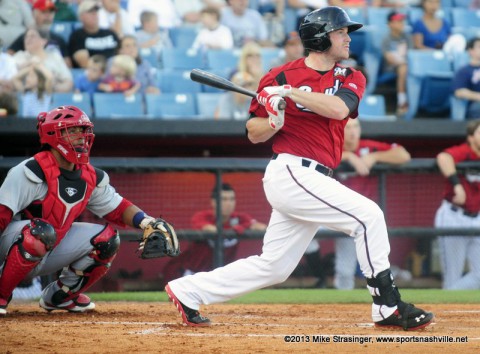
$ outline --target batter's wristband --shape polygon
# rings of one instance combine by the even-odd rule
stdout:
[[[146,215],[143,211],[139,211],[134,215],[132,223],[133,223],[134,227],[140,229],[140,224],[142,221],[146,216]]]
[[[456,172],[447,178],[450,183],[453,186],[457,186],[455,185],[461,184],[461,182],[459,177]]]

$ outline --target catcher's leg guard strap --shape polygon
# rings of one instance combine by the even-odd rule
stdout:
[[[10,248],[6,257],[2,273],[0,277],[0,297],[6,299],[10,296],[15,288],[25,277],[40,261],[47,252],[53,245],[56,239],[56,234],[54,229],[51,225],[40,219],[35,219],[23,227],[20,234],[15,242]]]
[[[93,263],[83,270],[70,267],[64,270],[57,283],[58,289],[52,296],[51,300],[52,304],[57,305],[61,303],[75,298],[81,292],[85,291],[106,274],[110,266],[118,251],[120,243],[120,239],[117,231],[113,229],[109,224],[100,233],[91,239],[91,243],[94,247],[92,251],[88,256],[93,259]],[[77,278],[72,283],[71,278]]]
[[[394,283],[392,275],[390,269],[386,269],[388,270],[383,271],[373,278],[367,278],[367,284],[373,299],[373,302],[378,305],[385,305],[389,307],[392,307],[398,304],[401,298],[398,289]]]

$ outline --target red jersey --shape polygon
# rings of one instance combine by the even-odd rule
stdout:
[[[273,138],[273,152],[278,153],[287,153],[315,160],[331,168],[336,168],[341,161],[341,157],[344,137],[344,127],[348,119],[336,120],[324,117],[314,113],[286,97],[287,106],[285,112],[285,122],[283,128],[276,133]],[[351,90],[360,100],[364,93],[366,81],[362,73],[352,68],[346,68],[337,64],[327,72],[319,72],[305,66],[305,58],[301,58],[270,70],[260,81],[258,92],[267,86],[275,86],[288,84],[296,88],[311,92],[318,92],[334,96],[340,88]],[[259,104],[255,97],[251,102],[250,112],[258,117],[268,117],[265,107]],[[355,110],[349,118],[356,118],[359,113]]]
[[[224,230],[234,229],[237,233],[241,233],[245,230],[250,228],[252,224],[256,223],[256,220],[248,214],[234,211],[231,215],[229,219],[223,225]],[[192,218],[192,229],[202,229],[206,225],[216,225],[216,217],[213,210],[203,210],[205,211],[200,211],[194,214]]]
[[[465,205],[461,206],[467,211],[473,213],[480,212],[480,173],[477,171],[467,171],[465,175],[459,174],[460,181],[466,192],[466,200]],[[448,148],[443,151],[449,154],[453,157],[455,164],[466,161],[479,161],[480,157],[472,149],[466,142],[462,144]],[[444,198],[452,203],[453,193],[453,187],[449,181],[447,180],[445,184],[444,193]]]
[[[360,176],[356,175],[349,178],[346,173],[343,181],[342,178],[342,174],[339,174],[340,179],[343,184],[372,200],[377,201],[378,199],[378,176]],[[392,144],[366,139],[361,139],[357,148],[353,153],[360,157],[378,151],[387,151],[398,146],[397,144]]]

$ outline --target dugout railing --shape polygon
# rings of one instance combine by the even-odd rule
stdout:
[[[110,173],[131,174],[146,174],[154,172],[205,172],[213,175],[217,192],[219,192],[225,175],[234,172],[251,172],[262,173],[268,163],[268,159],[246,158],[91,158],[93,165]],[[387,217],[387,226],[390,208],[389,204],[389,193],[394,194],[410,190],[410,196],[399,205],[396,201],[393,209],[412,211],[413,216],[419,213],[415,210],[423,210],[422,203],[429,204],[431,210],[433,205],[438,206],[438,200],[432,201],[425,198],[414,199],[418,194],[423,192],[421,186],[416,189],[413,185],[417,182],[415,175],[428,174],[425,185],[430,185],[428,178],[436,178],[437,183],[443,180],[437,168],[435,160],[430,158],[417,158],[402,166],[376,164],[372,170],[372,174],[378,178],[378,196],[377,200]],[[440,229],[426,223],[419,225],[415,220],[410,224],[389,226],[389,237],[396,238],[432,239],[438,236],[446,235],[457,236],[480,236],[480,229],[464,228],[456,228]],[[223,237],[238,238],[237,234],[232,231],[223,230],[221,220],[217,220],[217,234],[183,228],[177,229],[178,236],[182,240],[194,241],[215,238],[214,264],[218,266],[223,264]],[[0,158],[0,181],[4,177],[10,168],[22,161],[25,157]],[[344,237],[345,235],[338,232],[326,230],[319,230],[315,237],[321,239],[326,239],[334,237]],[[463,163],[458,166],[459,170],[477,173],[480,169],[480,163]],[[140,237],[140,232],[136,230],[121,230],[122,239],[133,241]],[[246,231],[241,235],[241,239],[261,239],[264,233],[260,231]],[[402,175],[407,175],[415,180],[408,179],[397,186],[390,186],[398,182],[394,178],[392,183],[387,182],[391,176],[398,177]],[[341,164],[336,172],[353,172],[348,164]],[[221,200],[217,200],[217,216],[221,207]],[[441,199],[441,192],[437,189],[435,195]],[[409,219],[400,215],[400,219]]]

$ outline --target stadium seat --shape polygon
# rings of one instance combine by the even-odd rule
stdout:
[[[364,7],[344,7],[344,9],[347,13],[352,21],[357,22],[364,24],[368,23],[367,22],[367,15]]]
[[[175,119],[199,119],[196,108],[195,95],[191,93],[166,93],[158,95],[146,94],[146,107],[147,117],[152,118]]]
[[[60,36],[64,39],[66,43],[68,43],[70,36],[73,31],[73,27],[75,22],[65,21],[57,21],[59,22],[54,22],[52,23],[50,31],[55,34]]]
[[[227,67],[223,69],[208,69],[209,72],[216,75],[224,78],[229,79],[231,78],[233,72],[235,72],[235,69],[231,70],[233,69]],[[202,85],[202,92],[209,93],[220,93],[225,91],[211,86],[206,85]]]
[[[465,8],[469,8],[472,1],[470,0],[453,0],[453,7]]]
[[[88,93],[84,92],[82,93],[53,93],[52,98],[51,109],[59,106],[68,105],[73,105],[84,111],[91,118],[93,114],[91,97]]]
[[[389,14],[392,10],[391,8],[383,7],[376,7],[369,6],[367,9],[366,16],[367,26],[375,26],[377,30],[376,32],[377,34],[384,33],[388,28],[388,22],[387,18]]]
[[[73,81],[75,82],[77,78],[85,72],[85,69],[83,68],[72,68],[71,70],[70,68],[73,77]]]
[[[196,96],[196,101],[198,109],[199,117],[207,119],[213,119],[215,111],[221,96],[224,94],[222,93],[197,93]]]
[[[451,63],[442,51],[433,51],[409,50],[407,54],[408,73],[407,78],[407,92],[409,107],[404,119],[409,120],[413,119],[420,107],[431,113],[439,113],[450,108],[450,103],[449,99],[453,74]]]
[[[294,31],[298,31],[297,24],[297,10],[291,7],[286,4],[284,10],[284,18],[283,22],[285,34],[287,34]]]
[[[394,120],[397,118],[391,115],[387,115],[386,110],[386,106],[385,99],[383,95],[367,95],[361,100],[358,108],[359,112],[359,119],[364,120]]]
[[[465,52],[455,52],[453,56],[453,70],[456,71],[460,69],[462,67],[466,65],[470,62],[470,57],[468,53],[469,52],[463,51]]]
[[[142,95],[137,94],[127,97],[122,93],[94,93],[93,97],[95,117],[98,119],[105,118],[133,118],[144,117],[144,111]]]
[[[157,75],[158,79],[158,86],[162,93],[197,93],[202,91],[202,85],[190,79],[190,70],[159,70]]]
[[[163,69],[178,69],[189,70],[195,68],[205,68],[205,62],[203,54],[200,51],[196,52],[183,48],[164,48],[161,53],[162,63]]]
[[[193,27],[183,26],[178,27],[174,27],[169,30],[169,35],[171,39],[173,46],[177,48],[182,48],[186,49],[191,48],[194,41],[196,37],[198,32],[197,28]]]
[[[451,9],[452,19],[452,26],[457,27],[466,27],[464,28],[480,27],[480,10],[477,10],[465,8],[456,7]]]
[[[281,56],[283,50],[279,48],[262,48],[261,51],[262,64],[264,72],[268,72],[272,67],[272,62]]]
[[[206,54],[207,64],[208,68],[215,70],[224,70],[229,69],[231,72],[236,69],[239,61],[240,55],[240,50],[209,50]]]
[[[142,59],[143,60],[148,61],[153,68],[158,68],[160,67],[160,63],[159,58],[157,52],[153,50],[150,48],[140,48],[139,53],[139,54]]]
[[[456,121],[462,121],[466,119],[467,105],[468,101],[461,99],[455,97],[455,96],[451,95],[450,98],[451,110],[450,119]]]

